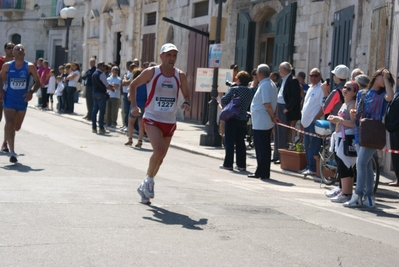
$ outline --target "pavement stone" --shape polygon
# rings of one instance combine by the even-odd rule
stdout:
[[[192,153],[193,153],[221,160],[219,164],[215,164],[214,168],[217,168],[223,162],[224,156],[224,149],[222,146],[216,147],[200,146],[200,138],[201,134],[205,133],[205,126],[196,122],[184,121],[178,121],[176,130],[171,143],[171,147]],[[91,121],[83,119],[87,112],[85,97],[79,97],[79,102],[74,105],[74,114],[59,114],[54,111],[42,111],[45,112],[52,113],[57,116],[87,124],[91,126]],[[384,193],[395,197],[399,197],[399,187],[389,187],[387,183],[393,182],[392,178],[383,173],[380,176],[380,181],[379,188],[384,188]],[[305,179],[313,180],[320,183],[320,178],[313,176],[305,178],[302,174],[295,172],[283,170],[278,165],[271,163],[271,171],[275,173],[294,176]],[[254,149],[247,150],[247,172],[254,172],[256,168],[256,158]],[[112,133],[117,133],[126,135],[126,132],[121,131],[120,127],[123,126],[121,112],[119,112],[117,122],[118,124],[116,128],[106,128]],[[28,106],[29,108],[38,109],[37,105],[38,101],[36,95],[34,95]],[[91,133],[91,127],[88,127],[88,133]],[[56,98],[54,101],[54,107],[56,107]],[[137,138],[137,134],[133,136]],[[144,138],[144,141],[149,141]]]

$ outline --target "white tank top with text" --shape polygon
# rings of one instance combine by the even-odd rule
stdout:
[[[164,123],[176,123],[176,115],[178,99],[180,84],[180,79],[179,70],[175,68],[174,74],[169,77],[162,74],[161,71],[160,66],[154,66],[154,74],[151,80],[147,84],[147,101],[145,105],[145,109],[144,118]]]

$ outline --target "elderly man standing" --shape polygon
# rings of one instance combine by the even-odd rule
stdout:
[[[311,84],[306,94],[302,110],[302,118],[301,123],[304,127],[304,131],[310,133],[315,133],[315,122],[323,116],[323,112],[322,105],[323,105],[324,93],[321,87],[321,77],[320,70],[316,68],[311,70],[309,75]],[[318,153],[320,149],[321,143],[321,138],[313,137],[309,135],[304,135],[304,143],[306,155],[307,164],[307,168],[301,174],[308,175],[314,175],[316,171],[316,163],[314,158]]]
[[[279,73],[282,78],[282,83],[278,95],[277,104],[276,115],[282,124],[291,126],[291,121],[296,121],[301,119],[300,102],[301,102],[300,95],[301,90],[299,82],[292,74],[292,65],[288,62],[282,62],[279,67]],[[275,164],[280,164],[280,157],[278,149],[284,148],[283,149],[287,148],[287,144],[293,140],[289,140],[290,129],[282,126],[277,125],[275,128],[274,143],[274,149],[273,160]]]
[[[249,179],[250,178],[270,179],[271,150],[270,139],[272,129],[275,123],[279,122],[278,118],[275,116],[275,112],[277,103],[277,89],[275,84],[269,79],[270,71],[269,65],[261,64],[257,67],[257,77],[260,82],[251,104],[251,114],[253,133],[257,163],[257,168],[254,174],[248,174]]]

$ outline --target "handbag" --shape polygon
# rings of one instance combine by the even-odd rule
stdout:
[[[363,147],[374,149],[382,149],[386,144],[386,129],[384,123],[380,121],[366,118],[361,118],[359,128],[359,145]],[[364,106],[364,100],[366,91],[364,90],[362,93],[361,116],[363,116]]]
[[[355,146],[355,136],[353,135],[345,135],[345,139],[342,141],[344,141],[343,145],[344,151],[344,155],[350,157],[356,157],[357,155],[356,149]]]
[[[236,96],[234,96],[231,100],[223,109],[220,115],[220,120],[227,122],[228,121],[239,116],[240,110],[241,101],[240,97]]]

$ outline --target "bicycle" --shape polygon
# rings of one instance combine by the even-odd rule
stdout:
[[[321,148],[319,152],[319,170],[320,174],[321,182],[327,185],[331,185],[338,181],[339,181],[337,169],[337,163],[335,157],[335,153],[329,151],[330,145],[331,131],[327,130],[323,125],[323,130],[319,130],[316,127],[316,131],[322,138],[322,143]],[[374,173],[374,193],[376,193],[378,187],[380,175],[380,168],[378,162],[378,156],[376,152],[372,158],[372,165]],[[356,169],[355,171],[354,178],[356,184]]]

